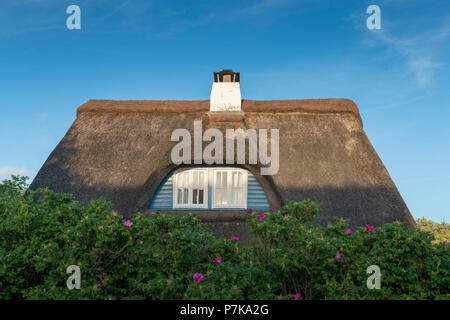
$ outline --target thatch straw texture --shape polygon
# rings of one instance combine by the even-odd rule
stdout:
[[[350,99],[320,99],[315,100],[257,101],[244,100],[242,104],[243,114],[227,117],[209,114],[209,101],[123,101],[91,100],[78,109],[76,119],[66,135],[51,154],[33,181],[31,188],[46,187],[58,192],[72,193],[76,199],[84,202],[102,197],[114,202],[117,210],[128,217],[138,211],[145,211],[155,190],[163,179],[176,166],[171,162],[170,153],[176,142],[169,141],[172,131],[177,128],[188,128],[193,136],[193,120],[203,120],[203,131],[209,128],[218,128],[225,134],[225,128],[280,129],[280,171],[274,176],[260,176],[258,164],[244,166],[252,171],[266,191],[273,210],[290,200],[303,200],[307,198],[323,203],[323,212],[317,222],[324,223],[334,216],[348,218],[352,226],[371,224],[376,226],[397,220],[406,221],[413,227],[414,221],[391,178],[363,130],[358,108]]]

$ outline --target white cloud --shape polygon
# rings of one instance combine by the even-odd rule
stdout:
[[[11,177],[11,175],[18,175],[31,177],[32,175],[32,173],[28,170],[24,168],[18,168],[10,166],[7,166],[0,168],[0,181],[2,181],[6,179],[10,179]]]
[[[44,122],[48,120],[48,114],[46,113],[40,113],[38,116],[38,120],[42,122]]]
[[[363,40],[366,45],[375,46],[385,46],[391,50],[390,56],[392,56],[392,50],[398,55],[402,57],[407,71],[411,74],[415,81],[418,88],[424,89],[433,82],[436,72],[445,65],[442,54],[442,47],[447,44],[450,36],[450,15],[446,14],[439,17],[433,17],[425,16],[404,18],[406,17],[388,18],[382,14],[382,30],[368,30],[365,27],[365,20],[368,17],[360,12],[353,11],[348,17],[353,23],[356,29],[364,33],[365,36]],[[396,1],[396,5],[401,5],[402,1]],[[391,1],[384,1],[383,5]]]
[[[445,40],[449,34],[449,27],[445,25],[438,29],[432,29],[428,31],[411,38],[404,38],[392,35],[384,30],[383,32],[376,32],[377,37],[386,44],[389,45],[406,58],[408,68],[415,76],[417,87],[424,88],[429,84],[433,78],[435,72],[442,64],[434,60],[435,53],[438,49],[439,43]]]
[[[118,13],[127,6],[131,1],[132,0],[128,0],[123,2],[119,5],[120,6],[115,7],[112,11],[108,13],[100,19],[105,19],[115,15]]]
[[[408,62],[409,67],[412,69],[415,75],[416,81],[419,87],[423,88],[429,84],[433,76],[434,72],[441,64],[434,62],[428,58],[424,57],[417,56],[415,57],[411,57]]]

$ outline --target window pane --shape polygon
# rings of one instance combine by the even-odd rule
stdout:
[[[235,204],[237,200],[236,197],[237,199],[237,194],[235,189],[232,189],[232,198],[231,203],[234,204]]]
[[[184,188],[183,191],[183,204],[187,204],[188,202],[188,191],[190,191],[186,188]]]
[[[192,201],[191,203],[196,205],[199,204],[204,204],[203,196],[204,192],[204,176],[205,176],[203,171],[192,171]]]
[[[221,194],[222,196],[221,192],[222,190],[220,189],[216,189],[216,194],[215,201],[216,199],[216,204],[221,204]]]
[[[177,190],[177,204],[181,204],[182,202],[182,190],[183,189],[179,188]]]
[[[225,189],[219,188],[220,189],[216,189],[216,204],[223,205],[223,204],[227,204],[226,190]]]
[[[177,183],[178,187],[182,187],[181,188],[189,186],[188,185],[188,174],[187,172],[183,172],[183,173],[178,174],[177,179]]]
[[[217,187],[226,188],[227,186],[227,172],[216,172],[216,183]]]
[[[193,199],[192,203],[194,204],[198,204],[198,199],[197,201],[198,195],[198,189],[193,189]]]
[[[193,189],[193,196],[192,203],[195,204],[204,204],[203,200],[204,190],[202,189]]]
[[[204,204],[204,190],[199,190],[199,204]]]
[[[235,205],[242,205],[243,199],[243,189],[241,188],[233,188],[232,191],[232,204]]]
[[[221,186],[221,172],[216,172],[216,186],[219,187]]]
[[[199,183],[198,185],[202,187],[204,184],[204,172],[200,171],[202,172],[199,172]]]
[[[188,179],[189,175],[188,175],[189,173],[188,172],[184,172],[183,175],[183,187],[188,187]]]
[[[234,172],[232,173],[233,177],[232,182],[232,187],[242,187],[243,185],[243,174],[240,172]]]
[[[191,174],[193,174],[193,186],[198,186],[198,173],[199,172],[195,171]]]
[[[222,187],[226,188],[227,186],[227,172],[223,172],[222,175]]]
[[[236,204],[241,205],[243,204],[243,189],[238,189],[236,190],[237,194],[237,200]]]
[[[236,171],[232,171],[234,172],[231,172],[232,179],[231,184],[231,204],[234,206],[242,206],[244,201],[244,176],[242,172]]]
[[[224,205],[228,203],[227,191],[226,189],[222,189],[222,204]]]
[[[228,171],[216,171],[216,175],[215,196],[215,204],[220,205],[224,205],[228,204],[228,198],[227,194],[228,190],[227,181],[228,183],[228,178],[232,179],[233,178],[232,174],[228,175]]]

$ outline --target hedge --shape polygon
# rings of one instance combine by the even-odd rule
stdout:
[[[104,200],[91,201],[87,206],[75,201],[71,195],[55,193],[47,189],[28,190],[25,178],[15,177],[0,184],[0,299],[325,299],[450,299],[448,288],[450,281],[448,242],[437,242],[431,233],[411,228],[403,223],[386,224],[381,227],[364,226],[351,231],[346,220],[337,219],[326,227],[312,223],[320,211],[320,205],[308,200],[301,202],[291,202],[276,213],[249,212],[244,214],[257,241],[248,246],[241,245],[239,238],[217,239],[203,227],[194,213],[171,216],[160,214],[148,216],[138,212],[132,219],[126,219],[112,209],[112,204]],[[67,286],[67,268],[72,265],[79,266],[81,273],[81,288],[69,290]],[[367,267],[377,265],[381,271],[380,289],[369,289]]]

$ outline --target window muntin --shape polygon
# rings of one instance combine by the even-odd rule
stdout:
[[[207,169],[191,169],[179,172],[174,175],[174,191],[173,208],[208,208],[208,196]]]

